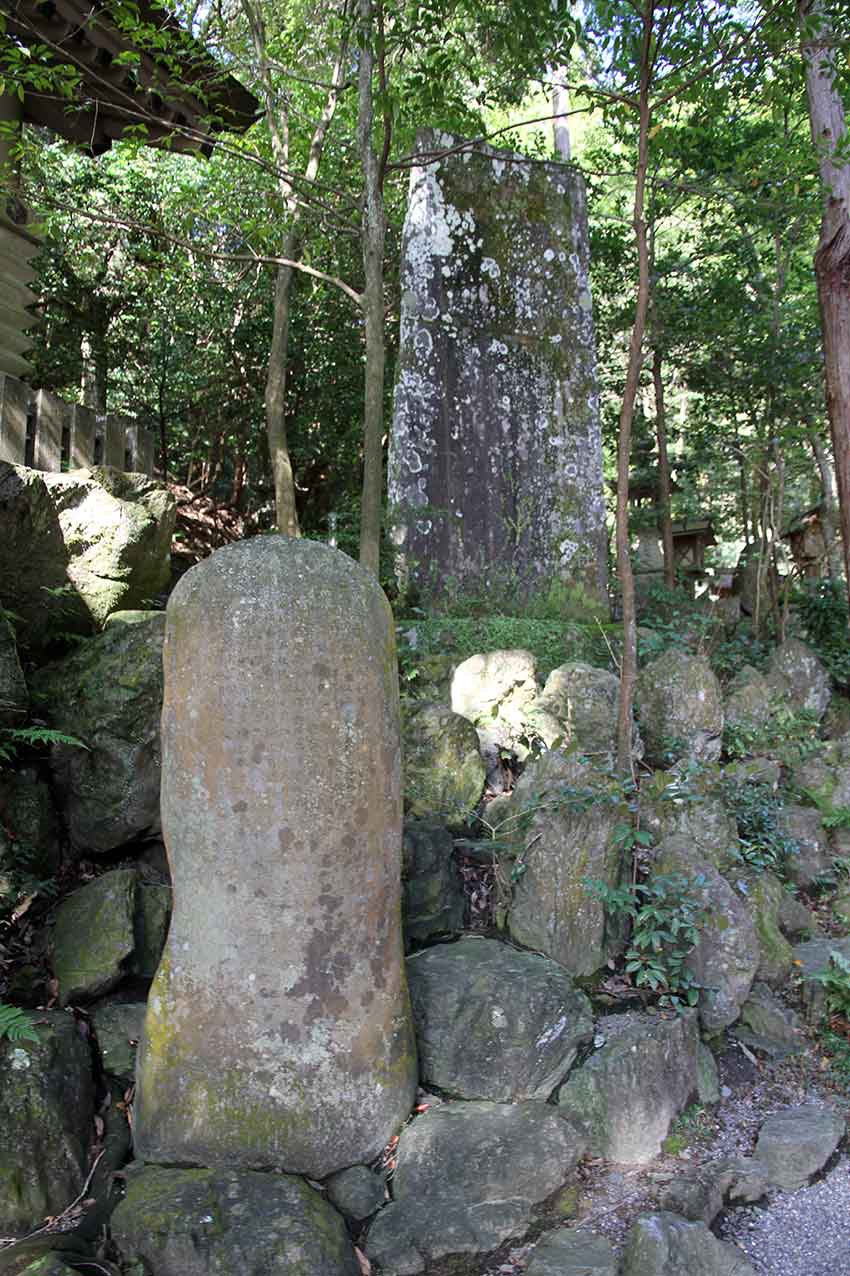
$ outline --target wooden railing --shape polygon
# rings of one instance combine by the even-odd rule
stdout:
[[[94,465],[107,465],[120,470],[153,475],[155,450],[153,434],[130,417],[117,414],[99,415],[87,407],[69,404],[46,390],[35,391],[17,378],[0,373],[0,460],[48,471],[88,468]]]

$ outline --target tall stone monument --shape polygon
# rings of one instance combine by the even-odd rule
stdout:
[[[403,241],[401,340],[390,456],[389,490],[400,575],[427,598],[453,590],[521,601],[552,592],[569,603],[599,608],[606,596],[606,540],[593,324],[588,279],[588,243],[584,186],[580,174],[565,164],[535,161],[479,144],[427,162],[459,142],[444,135],[428,132],[419,136],[420,165],[413,169]]]
[[[319,1178],[345,1166],[372,1160],[411,1111],[417,1072],[400,932],[401,807],[398,690],[390,612],[378,583],[342,553],[317,543],[272,535],[223,548],[183,576],[168,603],[164,664],[162,823],[173,874],[174,910],[167,945],[151,990],[137,1072],[136,1155],[145,1161],[249,1168],[277,1167]]]

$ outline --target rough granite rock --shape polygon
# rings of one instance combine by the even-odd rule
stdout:
[[[580,1048],[592,1039],[593,1019],[590,1003],[560,965],[538,954],[517,950],[495,939],[471,937],[424,950],[408,960],[408,975],[423,1084],[457,1098],[513,1102],[526,1099],[546,1099],[566,1075]]]
[[[808,940],[818,936],[820,932],[820,926],[813,912],[801,901],[787,891],[783,891],[777,918],[780,929],[783,935],[790,941]]]
[[[104,1072],[129,1086],[133,1081],[135,1070],[136,1048],[141,1035],[146,1006],[144,1001],[126,1001],[110,998],[92,1007],[90,1012]]]
[[[660,1207],[663,1211],[676,1214],[691,1221],[699,1221],[710,1227],[725,1204],[736,1205],[756,1202],[764,1196],[768,1187],[767,1174],[761,1162],[748,1157],[732,1157],[708,1163],[695,1171],[687,1172],[667,1186],[660,1196]]]
[[[608,930],[604,905],[585,890],[584,879],[598,879],[613,887],[618,884],[622,858],[613,843],[613,832],[619,815],[595,770],[579,759],[552,751],[528,764],[516,787],[512,800],[515,813],[528,812],[528,822],[523,845],[514,868],[515,884],[508,919],[509,934],[520,945],[543,952],[566,968],[574,976],[593,975],[617,950],[617,938]]]
[[[623,1257],[622,1276],[757,1276],[743,1254],[733,1245],[719,1241],[703,1222],[689,1222],[671,1213],[661,1212],[639,1217],[629,1232]]]
[[[655,871],[661,874],[683,874],[694,883],[694,892],[701,900],[708,914],[698,942],[688,959],[687,965],[702,990],[699,1004],[700,1018],[706,1031],[713,1034],[735,1021],[754,981],[761,958],[761,954],[756,926],[745,899],[733,889],[732,885],[684,839],[674,837],[658,848]],[[699,877],[703,879],[702,885],[696,884]]]
[[[767,869],[761,872],[747,871],[737,868],[726,871],[726,876],[746,905],[754,921],[759,947],[758,979],[774,986],[783,986],[792,968],[793,958],[792,948],[781,931],[779,918],[783,899],[786,893],[780,880]]]
[[[126,1264],[138,1263],[158,1276],[229,1276],[249,1272],[254,1276],[356,1276],[360,1269],[342,1218],[320,1194],[301,1179],[287,1175],[229,1170],[179,1169],[146,1166],[127,1173],[125,1197],[111,1217],[111,1236]]]
[[[343,1170],[331,1176],[325,1183],[328,1199],[341,1213],[356,1221],[361,1222],[372,1215],[385,1203],[387,1193],[385,1177],[364,1165],[356,1165]]]
[[[469,720],[442,704],[425,703],[404,719],[403,731],[403,756],[405,812],[410,819],[441,820],[453,827],[463,826],[481,798],[485,781],[485,765],[480,752],[477,733]]]
[[[406,940],[422,941],[432,937],[462,930],[465,904],[462,882],[453,855],[454,842],[445,825],[422,821],[407,821],[404,826],[402,868],[402,912]]]
[[[0,1040],[0,1235],[21,1234],[41,1225],[45,1217],[58,1215],[78,1196],[88,1168],[89,1148],[94,1136],[94,1089],[89,1046],[79,1033],[73,1017],[61,1011],[39,1011],[37,1018],[38,1042]]]
[[[695,1096],[698,1089],[698,1034],[696,1013],[688,1012],[670,1018],[634,1012],[599,1019],[595,1032],[605,1042],[567,1079],[558,1096],[559,1109],[586,1132],[590,1153],[623,1163],[644,1165],[657,1156],[674,1120]]]
[[[798,850],[787,857],[787,871],[790,880],[800,887],[808,887],[820,876],[831,868],[832,856],[827,835],[823,827],[820,812],[815,808],[791,803],[784,808],[784,818],[789,837],[796,843]]]
[[[600,767],[612,766],[617,750],[616,736],[619,692],[619,678],[613,673],[582,662],[561,665],[550,673],[542,690],[527,711],[527,720],[534,734],[544,741],[547,748],[558,747],[571,748]],[[643,746],[635,727],[633,734],[633,757],[637,762],[643,755]]]
[[[0,614],[0,727],[11,727],[22,724],[29,707],[29,695],[23,672],[19,661],[14,631],[4,615]]]
[[[635,701],[639,727],[644,743],[647,761],[656,765],[667,765],[671,761],[687,758],[705,762],[716,762],[720,755],[724,720],[720,686],[706,659],[680,651],[667,651],[644,667],[638,675]]]
[[[528,712],[539,691],[536,675],[536,661],[529,651],[518,650],[498,650],[469,657],[456,668],[451,684],[451,702],[453,711],[470,721],[478,733],[480,750],[489,776],[499,770],[501,750],[512,752],[522,759],[528,755]]]
[[[525,1269],[525,1276],[618,1276],[618,1262],[610,1241],[602,1236],[595,1236],[584,1231],[564,1228],[552,1233],[545,1234],[537,1243]]]
[[[833,951],[838,952],[845,960],[850,961],[850,938],[824,937],[814,939],[795,945],[793,951],[795,968],[802,981],[801,994],[808,1018],[814,1022],[820,1018],[825,1007],[824,989],[813,977],[829,968],[830,957]]]
[[[755,983],[747,1000],[742,1007],[740,1019],[734,1028],[734,1036],[750,1047],[761,1051],[772,1058],[780,1059],[803,1050],[806,1044],[804,1037],[805,1028],[802,1020],[792,1009],[779,1000],[766,984]]]
[[[144,979],[153,979],[159,964],[167,937],[172,908],[172,891],[170,885],[150,880],[145,880],[140,877],[136,889],[134,917],[134,949],[130,973]]]
[[[339,551],[310,540],[265,535],[222,548],[184,575],[169,599],[164,665],[162,824],[173,874],[174,906],[166,948],[151,989],[137,1067],[135,1151],[142,1160],[250,1168],[273,1166],[318,1178],[375,1158],[411,1111],[418,1075],[401,939],[401,813],[399,707],[393,628],[388,603],[376,579]]]
[[[798,638],[790,638],[775,648],[769,662],[768,677],[778,688],[782,689],[795,708],[812,712],[819,719],[823,718],[832,697],[831,677],[814,651]]]
[[[388,482],[400,577],[413,581],[423,598],[455,591],[514,603],[531,595],[582,612],[606,609],[606,532],[584,179],[570,166],[534,160],[478,143],[413,169],[403,237],[400,344]],[[432,153],[456,146],[459,140],[429,131],[418,135],[417,146]]]
[[[850,807],[850,733],[837,739],[826,742],[820,750],[793,768],[790,778],[793,787],[802,791],[807,790],[834,810]]]
[[[730,849],[737,846],[738,837],[736,824],[717,788],[721,777],[719,768],[704,766],[696,777],[689,778],[683,786],[681,774],[674,770],[665,772],[663,788],[641,795],[641,826],[651,834],[656,845],[672,838],[684,839],[718,869],[728,862]]]
[[[750,665],[744,665],[731,682],[724,698],[724,717],[726,726],[751,731],[760,731],[767,727],[773,712],[773,706],[776,694],[772,685],[761,671]]]
[[[133,923],[137,875],[135,869],[115,869],[86,883],[62,901],[56,908],[52,940],[52,966],[59,985],[59,999],[62,1006],[74,1001],[91,1000],[113,989],[126,974],[135,943]]]
[[[770,1184],[784,1191],[795,1191],[806,1184],[814,1174],[821,1170],[835,1151],[846,1130],[845,1120],[836,1112],[808,1104],[786,1109],[767,1118],[761,1127],[754,1155],[765,1165]]]
[[[86,748],[59,744],[51,747],[51,770],[73,850],[79,855],[103,854],[160,827],[160,716],[162,704],[162,645],[166,619],[160,612],[123,612],[113,616],[107,630],[81,645],[71,656],[40,669],[31,683],[49,725],[81,740]]]
[[[415,1276],[446,1255],[485,1255],[510,1237],[521,1237],[526,1231],[534,1208],[568,1180],[585,1148],[584,1138],[549,1105],[533,1102],[506,1105],[481,1102],[450,1102],[432,1107],[401,1131],[393,1187],[394,1199],[373,1219],[366,1242],[366,1253],[384,1276]]]

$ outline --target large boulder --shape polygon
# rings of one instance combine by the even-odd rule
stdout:
[[[641,795],[641,826],[651,834],[656,845],[672,838],[684,839],[698,852],[718,868],[728,861],[731,850],[737,846],[738,834],[735,820],[724,802],[719,783],[720,775],[719,768],[706,766],[699,774],[683,783],[681,775],[674,770],[656,774],[652,783],[644,785]]]
[[[229,1276],[249,1272],[254,1276],[358,1276],[360,1269],[342,1218],[319,1192],[299,1178],[271,1173],[144,1166],[126,1175],[126,1195],[111,1218],[111,1237],[126,1265],[161,1276]]]
[[[147,1003],[138,1001],[125,1001],[115,997],[100,1002],[91,1009],[91,1018],[104,1072],[124,1086],[132,1085],[135,1069],[136,1048],[141,1035]]]
[[[745,665],[738,672],[730,684],[724,699],[724,715],[726,727],[752,733],[763,731],[768,725],[772,716],[776,691],[765,675],[751,665]]]
[[[14,633],[9,623],[0,610],[0,727],[13,727],[21,724],[26,716],[29,705],[29,694],[19,658]]]
[[[720,686],[706,659],[681,651],[671,650],[647,664],[639,673],[636,686],[636,711],[648,761],[659,766],[684,758],[713,763],[720,757],[724,720]]]
[[[781,1001],[766,984],[756,983],[742,1008],[740,1018],[734,1029],[734,1036],[751,1048],[757,1049],[771,1058],[782,1058],[801,1051],[805,1046],[803,1022],[795,1012]]]
[[[496,651],[472,656],[460,664],[455,671],[451,687],[451,705],[454,712],[468,719],[475,726],[488,775],[498,773],[501,754],[504,750],[524,759],[529,753],[528,712],[539,691],[536,675],[536,662],[530,652],[518,649]]]
[[[573,1072],[559,1092],[559,1108],[587,1134],[590,1153],[618,1162],[643,1165],[657,1156],[674,1120],[695,1097],[698,1090],[698,1053],[699,1039],[696,1014],[689,1012],[669,1017],[632,1012],[600,1019],[596,1031],[603,1043],[582,1066]]]
[[[830,870],[833,857],[819,811],[815,808],[792,803],[784,807],[784,818],[789,838],[796,848],[787,858],[786,867],[789,879],[795,884],[802,887],[811,886],[817,879]]]
[[[577,758],[550,751],[528,765],[517,786],[511,803],[516,814],[524,813],[524,839],[513,872],[515,884],[508,920],[510,935],[518,944],[543,952],[577,976],[592,975],[602,967],[616,948],[616,939],[608,930],[604,904],[587,890],[585,882],[592,878],[613,887],[618,884],[622,860],[612,838],[618,816],[616,805],[591,766]]]
[[[170,568],[170,545],[176,510],[174,499],[163,486],[141,474],[126,474],[103,467],[66,473],[42,473],[0,461],[0,602],[22,618],[21,639],[34,653],[42,652],[61,631],[90,632],[115,611],[146,606],[168,583]]]
[[[41,1011],[37,1017],[37,1041],[0,1041],[0,1231],[3,1235],[25,1233],[41,1225],[45,1217],[58,1215],[77,1198],[87,1173],[89,1147],[94,1135],[94,1090],[90,1050],[72,1017],[60,1011]]]
[[[135,1135],[137,1155],[147,1161],[281,1169],[318,1178],[376,1157],[411,1111],[417,1080],[415,1044],[404,969],[401,924],[401,796],[399,704],[391,613],[376,579],[339,551],[313,541],[268,535],[222,548],[183,576],[169,600],[164,663],[162,824],[173,876],[173,912],[166,948],[153,983],[138,1060]]]
[[[795,969],[801,980],[801,990],[802,1000],[808,1017],[814,1022],[821,1017],[825,1007],[825,993],[822,985],[817,977],[830,969],[831,953],[836,952],[846,961],[850,962],[850,938],[826,937],[808,940],[796,945],[793,949]]]
[[[441,704],[426,702],[405,718],[403,736],[404,794],[406,813],[410,819],[441,819],[453,826],[462,826],[481,799],[485,780],[485,765],[480,753],[476,730],[468,720]]]
[[[780,922],[780,910],[786,893],[780,880],[768,870],[759,872],[749,871],[732,871],[727,873],[727,878],[735,888],[750,912],[755,925],[759,949],[758,979],[772,986],[780,986],[785,982],[792,969],[794,951],[782,932]]]
[[[790,779],[793,787],[817,797],[819,803],[834,810],[850,807],[850,733],[824,744],[819,750],[793,768]]]
[[[545,1235],[537,1243],[525,1269],[525,1276],[618,1276],[618,1263],[614,1250],[607,1238],[572,1229],[561,1229]]]
[[[454,842],[446,826],[428,821],[407,821],[404,826],[402,868],[403,901],[402,910],[405,937],[410,941],[422,941],[434,936],[459,931],[463,927],[465,904],[462,882],[453,856]]]
[[[671,1213],[662,1212],[638,1217],[628,1234],[622,1264],[622,1276],[757,1276],[741,1251],[732,1245],[718,1240],[703,1222],[689,1222]]]
[[[755,1151],[756,1157],[765,1165],[770,1183],[784,1191],[794,1191],[805,1185],[813,1175],[821,1170],[833,1154],[844,1136],[846,1128],[845,1120],[835,1111],[806,1104],[783,1110],[767,1118],[761,1127]]]
[[[494,939],[472,937],[429,948],[408,960],[408,974],[420,1062],[420,1073],[424,1084],[458,1098],[511,1102],[526,1099],[546,1099],[567,1073],[579,1051],[592,1037],[593,1020],[590,1004],[561,966],[537,954],[516,950]]]
[[[527,720],[535,737],[542,739],[547,748],[568,747],[589,759],[599,767],[611,766],[616,755],[619,679],[614,673],[582,662],[561,665],[550,673],[543,689],[527,710]],[[633,736],[633,756],[638,760],[642,755],[642,744],[635,729]]]
[[[832,697],[831,679],[816,653],[798,638],[790,638],[775,648],[771,655],[768,672],[768,678],[796,709],[811,712],[819,720],[823,718]]]
[[[51,768],[56,792],[63,810],[72,849],[79,855],[102,855],[141,835],[158,830],[160,823],[159,801],[161,760],[159,723],[162,704],[162,646],[166,620],[161,612],[126,612],[114,616],[103,633],[81,645],[71,656],[40,669],[32,683],[49,725],[80,740],[85,747],[59,743],[51,747]]]
[[[108,872],[82,886],[62,901],[56,909],[52,940],[52,964],[58,983],[61,1004],[91,1000],[113,989],[125,975],[134,946],[134,918],[137,875],[135,869],[117,869]]]
[[[706,913],[706,919],[698,942],[687,961],[688,968],[701,989],[699,1008],[703,1027],[711,1034],[735,1022],[755,980],[761,957],[756,925],[744,899],[733,888],[731,884],[684,839],[674,838],[660,846],[655,871],[661,874],[685,874],[692,882],[695,896],[700,900]]]
[[[402,1131],[398,1145],[397,1166],[393,1181],[393,1200],[375,1217],[366,1240],[366,1253],[384,1276],[414,1276],[449,1255],[477,1255],[489,1253],[508,1238],[524,1234],[534,1208],[568,1180],[586,1146],[582,1137],[552,1106],[534,1102],[504,1105],[484,1102],[451,1102],[430,1108]]]

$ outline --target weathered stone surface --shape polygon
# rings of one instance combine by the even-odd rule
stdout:
[[[407,821],[404,827],[402,873],[403,895],[402,911],[405,935],[410,940],[421,941],[431,937],[460,930],[463,926],[465,902],[460,876],[453,858],[453,839],[444,825],[421,821]]]
[[[663,1212],[639,1217],[629,1232],[623,1257],[622,1276],[755,1276],[755,1272],[741,1252],[734,1245],[718,1241],[703,1222],[689,1222],[671,1213]]]
[[[794,768],[790,777],[792,785],[799,790],[807,790],[836,810],[850,807],[850,734],[825,743],[821,749]]]
[[[86,610],[74,590],[60,597],[53,591],[69,586],[67,571],[69,553],[65,546],[57,512],[41,474],[35,470],[0,460],[0,604],[20,617],[18,642],[35,652],[42,651],[58,629],[76,629],[87,624]]]
[[[813,977],[828,969],[832,952],[837,951],[845,960],[850,961],[850,938],[827,937],[814,939],[795,945],[793,950],[795,967],[802,981],[801,993],[807,1016],[816,1021],[821,1015],[825,1006],[824,991],[821,985]]]
[[[103,466],[87,470],[42,475],[56,510],[68,559],[67,576],[95,624],[100,625],[114,612],[145,607],[168,583],[170,571],[170,548],[176,514],[176,501],[163,485],[141,474],[126,473]]]
[[[408,959],[408,972],[422,1079],[426,1086],[434,1087],[456,1098],[493,1100],[499,1102],[547,1098],[568,1072],[580,1047],[591,1040],[593,1024],[590,1002],[574,986],[569,975],[557,963],[533,953],[522,952],[493,939],[470,937],[453,944],[434,946]]]
[[[710,1227],[726,1203],[736,1205],[755,1202],[765,1195],[768,1185],[765,1168],[759,1161],[744,1157],[732,1157],[709,1163],[676,1179],[660,1195],[659,1201],[661,1210],[676,1214],[691,1221],[699,1221]]]
[[[89,1049],[70,1016],[57,1010],[38,1013],[38,1041],[0,1042],[0,1231],[3,1235],[25,1233],[40,1225],[47,1215],[58,1215],[77,1197],[86,1176],[89,1146],[93,1136],[94,1092]]]
[[[795,708],[810,711],[819,719],[823,718],[832,696],[831,678],[814,651],[799,639],[790,638],[776,648],[771,655],[768,676],[778,688],[785,690],[787,697]]]
[[[403,737],[404,797],[406,814],[412,819],[443,819],[452,826],[463,826],[482,796],[485,780],[485,765],[480,752],[477,732],[468,720],[441,704],[426,703],[405,719]]]
[[[777,915],[777,920],[782,934],[790,941],[808,940],[820,934],[820,927],[814,914],[803,902],[787,891],[783,891]]]
[[[605,605],[606,539],[584,185],[576,171],[558,164],[534,162],[476,143],[475,148],[413,169],[403,241],[401,340],[389,469],[389,488],[402,571],[428,596],[452,589],[489,596],[500,587],[512,596],[547,595],[553,584],[597,606]],[[427,132],[418,141],[425,151],[443,148],[446,138]]]
[[[779,916],[785,891],[782,884],[774,874],[767,870],[761,872],[736,870],[727,873],[727,877],[742,897],[754,921],[759,947],[759,961],[757,977],[768,984],[778,986],[784,983],[792,968],[793,950],[780,929]]]
[[[136,890],[134,920],[134,949],[131,968],[133,974],[150,980],[154,977],[166,942],[172,907],[172,891],[170,886],[159,882],[139,879]]]
[[[701,988],[699,1007],[701,1022],[708,1033],[716,1032],[735,1021],[754,981],[761,957],[755,923],[744,900],[710,863],[706,862],[686,840],[675,838],[659,847],[656,871],[663,874],[685,874],[693,881],[695,894],[700,898],[708,914],[699,941],[688,959],[688,967]],[[701,885],[696,882],[700,876],[704,879]]]
[[[697,1053],[699,1040],[696,1015],[690,1012],[668,1019],[653,1015],[634,1012],[604,1018],[597,1023],[597,1036],[605,1038],[604,1044],[568,1078],[558,1097],[559,1108],[587,1133],[590,1153],[623,1163],[644,1164],[656,1157],[675,1117],[687,1106],[697,1092]]]
[[[809,886],[831,867],[832,857],[827,835],[822,825],[820,812],[815,808],[790,803],[784,810],[784,817],[789,837],[795,842],[798,850],[787,857],[787,870],[790,880],[799,886]]]
[[[712,1051],[706,1044],[700,1041],[697,1054],[697,1096],[699,1103],[706,1107],[719,1102],[721,1095],[719,1072],[716,1060]]]
[[[52,961],[54,973],[58,981],[60,1003],[65,1005],[73,1001],[86,1001],[102,995],[115,987],[126,973],[134,945],[133,921],[137,872],[133,869],[116,869],[108,872],[84,885],[62,901],[56,909],[52,940]]]
[[[616,755],[616,737],[619,693],[619,678],[613,673],[582,662],[575,662],[552,669],[543,689],[530,706],[527,719],[535,735],[544,741],[547,749],[555,746],[570,747],[600,767],[611,766]],[[636,728],[633,733],[633,757],[639,761],[644,750]]]
[[[349,1167],[333,1175],[326,1181],[325,1186],[329,1200],[341,1213],[359,1222],[371,1216],[384,1204],[386,1197],[386,1183],[384,1177],[363,1165]]]
[[[584,1139],[549,1105],[534,1102],[506,1105],[481,1102],[449,1102],[430,1109],[401,1132],[393,1185],[394,1200],[377,1215],[368,1234],[365,1251],[384,1276],[413,1276],[426,1270],[426,1266],[447,1255],[488,1253],[509,1237],[523,1235],[534,1207],[567,1181],[584,1150]]]
[[[772,715],[775,691],[765,676],[753,666],[745,665],[737,674],[730,685],[724,700],[724,717],[726,726],[753,731],[760,731],[767,727]]]
[[[618,1276],[618,1262],[611,1243],[606,1238],[571,1229],[562,1229],[542,1237],[535,1247],[525,1271],[525,1276]]]
[[[341,1216],[318,1193],[300,1178],[265,1173],[202,1169],[176,1169],[148,1166],[127,1174],[127,1195],[112,1215],[111,1234],[126,1264],[137,1263],[158,1276],[233,1276],[240,1271],[255,1276],[358,1276],[359,1268]]]
[[[651,834],[656,845],[675,837],[685,840],[708,861],[719,868],[728,862],[730,850],[736,847],[738,841],[737,826],[718,791],[719,769],[705,766],[701,775],[682,784],[682,776],[674,770],[665,773],[666,785],[657,798],[648,793],[641,799],[641,826]]]
[[[110,999],[96,1005],[91,1011],[92,1022],[96,1036],[104,1072],[127,1084],[132,1082],[135,1070],[136,1048],[141,1035],[146,1008],[145,1002]]]
[[[597,788],[598,778],[590,766],[577,759],[552,751],[530,763],[517,784],[513,799],[517,811],[528,812],[528,825],[517,865],[524,866],[516,882],[508,920],[510,935],[520,945],[544,952],[576,976],[592,975],[603,966],[616,945],[607,931],[604,905],[585,890],[584,879],[597,879],[613,886],[619,881],[620,855],[611,840],[618,813],[602,788]]]
[[[9,727],[21,724],[26,716],[29,704],[29,697],[25,679],[19,661],[15,636],[11,626],[4,616],[0,613],[0,727]]]
[[[20,771],[0,773],[0,808],[2,815],[0,822],[0,882],[8,880],[9,874],[23,868],[34,876],[44,878],[50,877],[58,867],[60,855],[59,825],[49,788],[34,769],[26,768]]]
[[[472,656],[458,666],[452,679],[451,696],[453,711],[472,722],[478,734],[480,750],[490,776],[498,773],[501,751],[506,750],[524,759],[528,754],[528,712],[539,691],[536,676],[536,662],[531,653],[523,650],[499,650]]]
[[[845,1120],[836,1112],[808,1104],[786,1109],[767,1118],[761,1128],[754,1155],[765,1165],[770,1183],[785,1191],[795,1191],[806,1184],[813,1174],[821,1170],[835,1151],[845,1132]]]
[[[778,574],[774,566],[765,562],[758,545],[750,545],[741,552],[734,574],[734,589],[740,600],[741,610],[747,615],[755,615],[758,609],[759,616],[763,618],[768,610],[771,591],[776,589],[779,584]]]
[[[706,762],[716,762],[720,755],[724,720],[720,686],[705,658],[678,651],[668,651],[645,666],[639,673],[636,688],[636,711],[648,761],[663,766],[674,760],[688,758]]]
[[[805,1046],[803,1022],[793,1010],[780,1001],[766,984],[757,983],[753,987],[747,1000],[742,1007],[740,1019],[734,1030],[734,1035],[752,1048],[758,1049],[772,1058],[782,1058],[801,1051]]]
[[[821,722],[821,735],[827,740],[839,739],[850,732],[850,701],[845,696],[835,693]]]
[[[402,959],[400,908],[401,830],[399,713],[393,634],[388,604],[376,580],[341,553],[315,542],[269,535],[226,547],[185,574],[168,602],[163,721],[163,829],[173,873],[174,909],[165,952],[152,987],[137,1070],[136,1151],[142,1159],[251,1167],[275,1165],[318,1178],[375,1157],[410,1110],[416,1086],[415,1047]]]
[[[81,645],[70,657],[42,668],[33,680],[33,689],[40,697],[43,712],[52,727],[79,738],[87,748],[58,744],[51,747],[51,770],[73,849],[79,854],[103,854],[159,827],[160,754],[159,723],[162,700],[162,644],[166,617],[159,612],[127,612],[114,616],[105,632]]]

